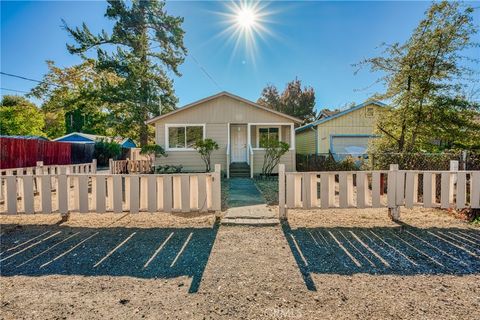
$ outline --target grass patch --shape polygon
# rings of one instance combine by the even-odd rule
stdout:
[[[270,205],[278,205],[278,177],[271,177],[267,178],[255,178],[254,181],[257,187],[260,191],[266,200],[269,206]]]

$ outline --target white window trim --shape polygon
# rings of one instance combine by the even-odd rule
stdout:
[[[257,126],[256,127],[256,146],[259,146],[260,144],[259,132],[261,128],[263,129],[268,128],[266,129],[273,128],[278,128],[279,130],[279,137],[278,135],[279,141],[282,141],[282,132],[281,125],[259,125]],[[265,150],[265,148],[257,147],[252,149],[256,150]]]
[[[206,137],[206,124],[165,124],[165,150],[168,151],[197,151],[193,148],[170,148],[169,143],[169,128],[174,127],[185,127],[185,129],[188,127],[203,127],[203,139],[207,138]]]
[[[295,130],[294,123],[248,123],[248,128],[247,132],[248,136],[247,138],[248,140],[248,144],[251,144],[251,126],[263,126],[267,127],[282,126],[290,126],[290,146],[289,151],[294,151],[296,147],[295,144]],[[252,150],[256,151],[260,150],[265,150],[265,148],[253,148],[252,146]]]

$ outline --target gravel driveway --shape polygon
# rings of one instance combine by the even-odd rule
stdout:
[[[480,230],[436,210],[402,211],[402,225],[393,224],[386,217],[386,213],[380,210],[366,210],[290,211],[289,223],[273,227],[217,226],[212,216],[134,215],[74,215],[68,222],[60,224],[52,215],[16,216],[2,216],[0,257],[1,269],[0,285],[2,289],[0,303],[3,319],[94,319],[98,318],[117,319],[143,318],[154,319],[208,319],[350,319],[354,318],[393,319],[430,318],[480,319]]]

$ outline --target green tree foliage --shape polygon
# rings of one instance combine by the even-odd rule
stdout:
[[[269,139],[265,137],[262,139],[261,144],[265,149],[264,160],[262,170],[262,174],[265,176],[270,176],[275,168],[278,164],[280,160],[281,156],[287,153],[289,149],[289,144],[275,139]]]
[[[443,2],[433,3],[426,13],[424,18],[414,30],[410,38],[403,44],[396,43],[384,46],[385,50],[382,56],[364,60],[359,66],[368,66],[372,72],[380,72],[383,76],[378,80],[386,84],[387,90],[375,98],[389,100],[392,106],[389,112],[382,115],[378,122],[378,129],[384,138],[377,140],[376,149],[382,151],[409,152],[439,149],[439,141],[444,141],[446,147],[465,147],[480,142],[480,126],[474,120],[480,109],[478,102],[469,101],[466,91],[475,79],[475,71],[466,67],[466,58],[470,63],[476,61],[465,56],[465,50],[479,45],[471,40],[477,31],[473,21],[473,9],[458,2]]]
[[[168,70],[179,76],[178,66],[184,61],[186,50],[183,43],[184,33],[181,27],[184,18],[167,15],[165,8],[165,2],[156,0],[146,1],[134,0],[130,2],[115,0],[109,0],[105,16],[114,22],[113,30],[110,34],[103,29],[98,35],[93,34],[85,23],[81,27],[71,28],[65,23],[64,27],[73,38],[76,43],[67,45],[69,52],[86,58],[86,54],[92,50],[96,50],[96,67],[100,70],[106,70],[114,73],[125,80],[113,89],[104,98],[115,103],[116,108],[112,110],[111,114],[115,121],[122,124],[133,132],[142,145],[148,144],[149,129],[144,122],[149,118],[174,109],[177,99],[174,94],[172,81],[167,74]]]
[[[213,140],[209,138],[205,139],[199,139],[195,142],[194,147],[199,153],[206,166],[206,172],[210,172],[211,170],[211,154],[214,150],[218,150],[219,148],[218,143]]]
[[[280,95],[277,88],[273,85],[267,85],[263,90],[260,97],[257,101],[258,104],[287,114],[303,120],[306,122],[314,120],[316,115],[314,110],[315,106],[315,93],[312,87],[302,87],[301,80],[295,79],[287,84],[283,92]]]
[[[28,135],[45,136],[43,129],[45,125],[44,115],[34,104],[23,97],[9,95],[5,95],[2,99],[0,109],[0,134],[5,135]]]
[[[94,60],[87,60],[76,66],[64,68],[57,67],[53,61],[46,61],[49,71],[44,77],[41,83],[31,91],[31,95],[44,100],[42,107],[48,121],[47,132],[49,137],[54,138],[70,132],[81,132],[102,135],[111,135],[120,134],[110,119],[109,110],[113,108],[113,104],[107,102],[104,96],[109,93],[108,89],[113,88],[124,80],[114,73],[106,71],[98,71]]]
[[[121,155],[122,149],[121,145],[113,141],[107,141],[106,138],[95,142],[94,153],[93,158],[97,160],[98,165],[103,166],[107,166],[109,163],[109,159],[113,159],[116,160]]]

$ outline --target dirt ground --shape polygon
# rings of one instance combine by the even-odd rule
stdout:
[[[289,222],[278,226],[262,227],[218,225],[212,215],[194,215],[140,214],[134,215],[96,214],[72,215],[69,221],[62,223],[57,215],[1,216],[0,279],[0,319],[129,319],[133,318],[160,319],[462,319],[480,319],[480,229],[450,216],[439,210],[402,210],[402,224],[389,222],[385,209],[289,211]]]

